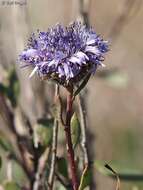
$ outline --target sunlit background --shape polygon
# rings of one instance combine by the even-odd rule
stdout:
[[[0,83],[7,83],[7,76],[10,69],[14,66],[16,70],[20,84],[20,96],[18,102],[19,107],[16,110],[16,121],[19,122],[19,110],[21,107],[26,116],[28,116],[31,122],[34,123],[36,119],[43,116],[52,104],[52,100],[53,88],[46,82],[39,82],[37,77],[28,78],[30,70],[20,69],[17,60],[18,54],[23,50],[29,35],[37,29],[44,30],[58,23],[67,24],[74,20],[78,20],[86,22],[94,28],[100,34],[110,41],[110,50],[105,60],[106,67],[98,70],[95,76],[89,81],[85,94],[85,99],[87,107],[88,137],[88,141],[91,157],[91,161],[95,161],[95,181],[97,190],[115,190],[116,181],[106,174],[102,168],[105,162],[110,164],[116,172],[123,175],[123,180],[121,177],[121,189],[128,190],[139,190],[143,189],[143,134],[143,41],[143,5],[142,0],[84,0],[29,0],[25,1],[15,0],[0,0]],[[1,116],[0,121],[0,133],[5,134],[8,138],[12,139],[4,121]],[[25,179],[19,168],[16,168],[14,174],[16,180],[23,181]],[[0,172],[0,178],[1,184],[7,175],[7,167],[4,166]],[[3,165],[7,162],[4,151],[0,147],[0,154],[3,158]],[[24,134],[24,130],[19,123],[19,131]],[[8,4],[8,2],[23,2],[23,4],[15,3]]]

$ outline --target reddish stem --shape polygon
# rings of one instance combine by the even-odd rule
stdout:
[[[67,145],[68,159],[69,159],[70,169],[72,181],[73,190],[78,190],[78,180],[77,176],[76,165],[74,157],[74,152],[72,143],[71,134],[71,130],[70,125],[72,113],[72,105],[73,103],[72,98],[73,98],[72,94],[72,90],[68,91],[67,97],[67,101],[66,118],[66,124],[64,129],[65,131],[65,133]]]

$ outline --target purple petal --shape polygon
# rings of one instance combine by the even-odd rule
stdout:
[[[74,77],[74,73],[71,67],[69,67],[69,68],[70,75],[69,73],[71,79],[72,78]]]
[[[80,51],[76,53],[76,56],[80,58],[86,58],[84,59],[89,60],[88,56],[84,53]]]
[[[34,57],[36,54],[37,56],[37,50],[33,49],[29,49],[24,51],[23,51],[21,55],[21,56]]]
[[[91,46],[86,46],[85,51],[91,53],[98,55],[102,54],[101,53],[98,48],[94,46],[95,47]]]
[[[69,60],[70,62],[75,63],[80,63],[81,61],[78,57],[74,56],[72,56]]]
[[[36,66],[33,70],[29,76],[30,79],[35,73],[38,69],[38,66]]]
[[[69,66],[65,63],[63,67],[64,67],[65,74],[67,79],[69,78],[70,74]]]
[[[49,63],[46,61],[44,62],[40,62],[40,66],[42,67],[46,65],[47,64]]]
[[[61,77],[65,75],[65,74],[64,70],[62,66],[59,66],[58,69],[59,77]]]
[[[91,45],[95,43],[95,39],[89,39],[91,38],[87,39],[86,45]]]
[[[54,65],[54,66],[58,67],[57,66],[59,62],[58,60],[53,60],[49,62],[48,65],[49,67]]]
[[[89,57],[84,53],[80,51],[76,53],[76,57],[78,57],[82,63],[86,64],[87,63],[85,62],[89,60]]]

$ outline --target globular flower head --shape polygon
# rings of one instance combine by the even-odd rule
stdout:
[[[58,82],[60,84],[67,86],[70,84],[74,84],[79,82],[83,79],[86,74],[90,73],[94,73],[99,65],[103,66],[102,62],[104,59],[104,55],[108,50],[108,42],[103,40],[100,36],[96,34],[92,28],[88,28],[84,25],[78,22],[75,22],[66,27],[62,26],[63,25],[58,24],[54,27],[47,30],[47,32],[42,32],[38,31],[37,33],[33,33],[28,42],[27,48],[20,54],[19,59],[20,61],[26,64],[22,66],[30,66],[30,65],[34,67],[30,77],[37,72],[41,79],[51,79]]]

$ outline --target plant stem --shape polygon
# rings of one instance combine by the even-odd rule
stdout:
[[[53,190],[54,181],[55,173],[56,162],[57,146],[58,130],[58,126],[59,124],[57,119],[55,118],[54,122],[53,135],[52,150],[51,166],[50,167],[49,179],[48,180],[49,190]]]
[[[53,190],[54,179],[55,175],[56,159],[57,150],[58,132],[59,120],[58,122],[57,115],[54,120],[53,134],[52,147],[52,154],[50,169],[48,183],[49,186],[49,190]],[[59,87],[56,83],[55,90],[55,105],[57,102],[58,97],[59,99]]]
[[[89,161],[89,157],[87,143],[87,138],[86,134],[87,136],[86,129],[87,128],[86,121],[86,115],[84,101],[83,97],[79,94],[78,97],[78,103],[80,116],[81,124],[81,131],[82,135],[81,144],[83,153],[84,163],[84,169],[87,165],[88,167]]]
[[[66,117],[66,125],[64,127],[66,139],[67,147],[68,161],[69,159],[70,169],[72,181],[73,190],[78,190],[78,180],[77,176],[76,165],[74,157],[74,152],[72,143],[71,134],[71,130],[70,125],[72,112],[72,108],[73,100],[72,102],[73,95],[73,91],[71,88],[68,92],[67,90],[67,100]]]

